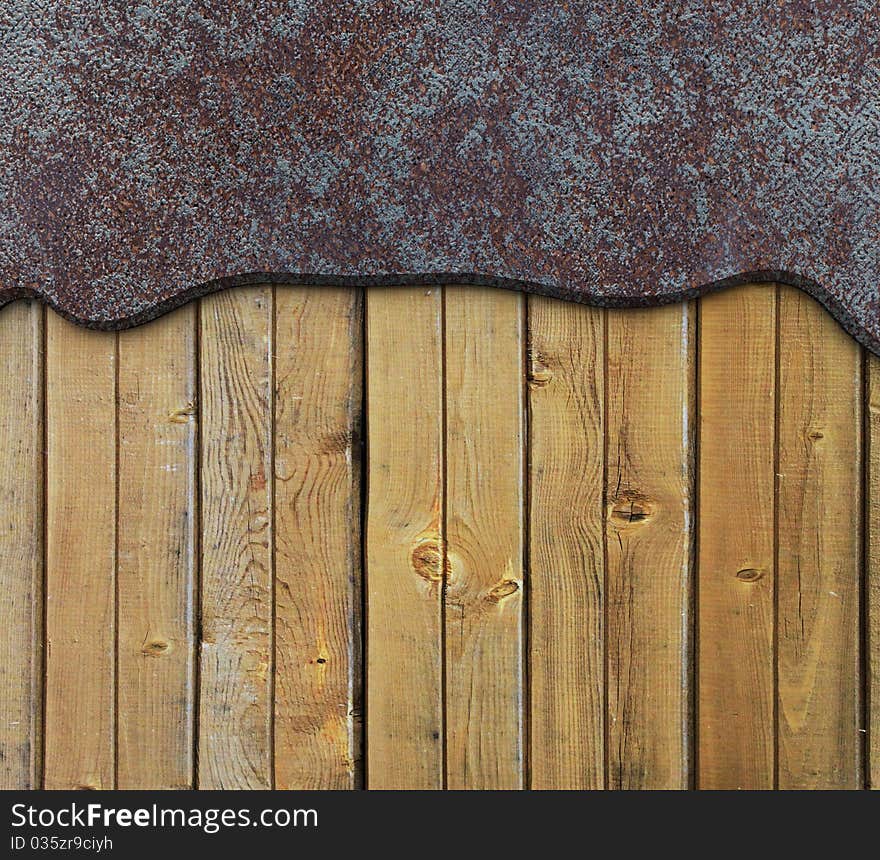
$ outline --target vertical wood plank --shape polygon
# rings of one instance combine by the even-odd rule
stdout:
[[[273,291],[269,287],[227,290],[202,301],[200,311],[201,492],[201,634],[199,714],[199,787],[207,789],[265,789],[272,788],[273,598],[273,429]]]
[[[275,487],[276,648],[275,679],[275,751],[276,787],[280,789],[350,789],[356,787],[357,733],[359,715],[360,639],[355,621],[360,612],[359,436],[362,363],[361,340],[362,315],[360,291],[350,289],[283,288],[276,292]]]
[[[779,315],[780,344],[778,438],[778,566],[777,577],[778,627],[779,739],[778,788],[783,789],[856,789],[862,784],[861,739],[860,581],[861,553],[861,355],[859,346],[814,299],[791,287],[780,290]]]
[[[869,353],[866,364],[867,377],[866,394],[866,449],[864,462],[867,496],[865,508],[866,522],[865,594],[867,602],[865,609],[867,652],[865,656],[867,708],[867,786],[874,790],[880,789],[880,357]]]
[[[622,789],[685,789],[689,785],[691,621],[693,490],[693,429],[695,340],[690,305],[673,305],[656,309],[608,311],[607,383],[607,491],[607,543],[608,787]]]
[[[196,311],[191,304],[172,314],[119,335],[119,447],[118,602],[118,788],[159,790],[191,788],[193,784],[195,617],[197,499],[196,494],[197,441],[196,418]]]
[[[117,373],[117,337],[113,334],[83,330],[50,311],[47,316],[47,484],[46,639],[45,787],[51,789],[110,789],[115,787],[115,661]]]
[[[442,637],[441,608],[445,563],[443,524],[443,313],[441,288],[372,288],[367,291],[367,325],[368,491],[366,537],[367,601],[367,720],[368,786],[377,789],[438,789],[443,787]]]
[[[776,295],[773,287],[758,285],[717,293],[700,300],[699,362],[700,369],[698,615],[698,786],[705,789],[774,787],[774,660],[774,503]]]
[[[528,296],[529,507],[529,640],[531,788],[538,789],[595,789],[604,787],[604,735],[605,731],[603,505],[604,449],[604,311],[538,296]]]
[[[523,738],[523,621],[522,617],[524,520],[523,470],[524,296],[499,290],[452,287],[446,290],[447,516],[448,578],[446,609],[447,782],[454,789],[518,789],[524,785]]]
[[[41,788],[43,591],[43,331],[44,309],[35,303],[17,302],[0,311],[0,365],[5,373],[0,389],[0,615],[4,627],[0,643],[0,790]]]

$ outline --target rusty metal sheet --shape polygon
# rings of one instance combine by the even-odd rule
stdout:
[[[34,294],[71,319],[99,329],[136,325],[206,291],[243,283],[371,283],[454,282],[494,284],[604,305],[641,305],[678,300],[706,289],[744,281],[783,281],[802,287],[822,301],[860,342],[880,353],[880,46],[880,4],[873,2],[607,0],[603,2],[300,0],[95,2],[83,0],[0,0],[0,302]]]

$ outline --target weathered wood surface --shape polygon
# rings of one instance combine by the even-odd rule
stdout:
[[[524,297],[507,291],[454,287],[446,290],[445,358],[446,381],[446,692],[447,780],[452,789],[513,789],[522,787],[526,779],[524,753],[524,633],[523,629],[524,551]]]
[[[602,310],[568,304],[541,297],[529,297],[527,368],[529,416],[529,516],[528,577],[531,787],[537,789],[569,788],[600,789],[605,785],[605,600],[604,527],[605,397],[603,381],[606,313]]]
[[[444,520],[443,298],[441,289],[387,289],[367,290],[367,385],[368,443],[366,472],[369,490],[366,522],[367,708],[367,775],[370,788],[440,789],[444,785],[443,688],[443,602],[446,559]]]
[[[609,312],[606,371],[606,533],[607,629],[608,787],[623,789],[688,788],[691,762],[691,678],[693,610],[694,489],[695,308],[680,305],[648,310]]]
[[[360,690],[361,654],[359,625],[361,569],[359,528],[362,353],[362,298],[356,290],[278,290],[275,297],[274,480],[275,530],[275,675],[274,736],[275,786],[280,789],[347,789],[357,784],[360,755]]]
[[[702,788],[766,789],[774,787],[776,706],[775,669],[776,508],[774,471],[776,466],[776,290],[754,287],[711,295],[700,302],[698,466],[699,474],[697,620],[697,785]]]
[[[208,789],[268,789],[274,787],[273,728],[275,666],[274,543],[274,360],[273,291],[270,287],[220,293],[202,302],[200,310],[200,437],[201,611],[198,724],[199,786]]]
[[[880,782],[880,370],[813,300],[791,289],[760,286],[727,291],[693,303],[643,311],[607,311],[499,291],[448,287],[357,289],[251,287],[218,295],[121,335],[84,332],[35,305],[16,303],[0,313],[0,600],[4,621],[0,658],[0,771],[3,788],[858,788]]]
[[[44,518],[44,398],[45,310],[35,304],[16,303],[0,319],[0,364],[5,372],[0,387],[0,614],[4,629],[0,643],[0,789],[35,789],[42,785],[43,703],[43,657],[44,649],[43,608],[44,557],[43,550]]]
[[[44,785],[50,789],[111,789],[116,786],[118,585],[117,580],[117,517],[119,460],[117,446],[118,336],[82,330],[49,312],[46,335],[46,417],[45,642]]]
[[[118,645],[117,650],[118,788],[186,789],[193,786],[195,771],[193,744],[196,664],[195,636],[198,562],[197,433],[196,308],[187,306],[154,324],[119,334],[118,438],[119,442],[118,561]]]
[[[778,577],[778,788],[783,789],[852,789],[860,786],[863,778],[862,689],[853,681],[860,676],[860,627],[863,488],[861,477],[863,420],[863,359],[858,345],[809,297],[796,291],[781,291],[779,309],[779,353],[777,486],[778,494],[777,563]]]

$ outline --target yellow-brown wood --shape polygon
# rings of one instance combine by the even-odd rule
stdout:
[[[323,288],[278,290],[276,297],[275,468],[275,765],[277,789],[348,789],[356,787],[360,714],[360,643],[355,619],[360,615],[359,449],[362,360],[362,307],[360,290]]]
[[[273,572],[273,289],[266,286],[222,292],[202,301],[200,312],[201,520],[201,629],[199,712],[199,787],[209,789],[265,789],[273,787],[272,746],[274,654]]]
[[[43,536],[43,408],[44,308],[34,303],[19,302],[0,312],[0,366],[5,374],[0,387],[0,615],[5,630],[0,638],[0,790],[40,788],[42,775]]]
[[[688,304],[653,309],[607,312],[606,494],[608,762],[608,787],[624,789],[683,789],[689,786],[692,557],[694,542],[693,414],[694,396],[695,312]]]
[[[443,313],[441,288],[379,288],[367,290],[367,405],[369,420],[366,543],[367,627],[367,723],[368,787],[380,789],[437,789],[443,787],[442,637],[441,624],[445,552],[443,530]]]
[[[524,683],[523,670],[524,448],[524,296],[497,290],[451,287],[446,290],[446,306],[447,536],[448,582],[446,600],[447,784],[452,789],[516,789],[524,785],[523,724]]]
[[[866,556],[864,563],[865,593],[867,604],[865,608],[867,653],[865,657],[867,710],[866,749],[868,760],[866,771],[868,787],[875,790],[880,789],[880,357],[868,355],[866,363],[866,444],[864,474],[867,496],[865,508]]]
[[[779,743],[778,782],[779,789],[861,788],[862,764],[860,669],[860,588],[862,495],[861,490],[862,380],[860,348],[812,297],[791,288],[780,289],[778,319],[780,344],[778,398],[778,514],[777,555]]]
[[[193,786],[195,626],[197,560],[197,451],[196,306],[187,306],[153,323],[119,334],[119,445],[118,610],[118,747],[118,787],[122,789],[185,789]]]
[[[603,788],[605,732],[603,500],[604,478],[604,311],[530,295],[528,302],[529,508],[529,640],[531,788],[539,789]]]
[[[17,302],[0,313],[0,567],[0,783],[4,787],[358,787],[366,782],[370,788],[619,787],[857,787],[880,782],[880,371],[813,300],[792,290],[763,285],[727,291],[686,307],[610,312],[492,290],[436,287],[369,289],[366,328],[358,289],[239,288],[122,335],[84,331],[35,306]],[[360,735],[363,687],[368,737]]]
[[[45,787],[49,789],[110,789],[115,787],[116,693],[115,676],[117,432],[116,400],[117,382],[117,336],[84,330],[50,312],[47,318],[46,355],[47,372],[46,389],[47,437],[46,470],[46,602]]]
[[[698,600],[697,783],[700,788],[773,788],[775,767],[774,536],[775,366],[776,300],[774,288],[760,285],[711,295],[700,301],[699,360],[699,503]]]

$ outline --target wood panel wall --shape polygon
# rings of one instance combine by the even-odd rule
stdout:
[[[652,310],[608,311],[494,290],[462,288],[250,288],[224,292],[120,335],[82,331],[35,304],[15,303],[0,314],[0,788],[863,788],[880,779],[880,556],[880,363],[860,349],[813,300],[793,289],[755,285]]]

